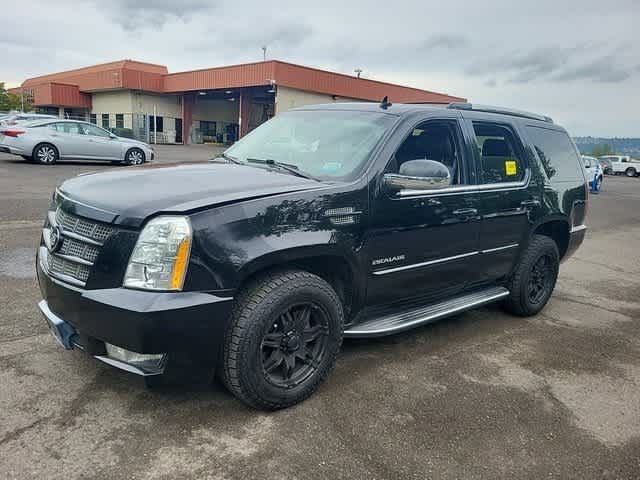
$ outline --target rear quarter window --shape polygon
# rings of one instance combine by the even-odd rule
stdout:
[[[581,164],[581,160],[574,144],[566,132],[563,131],[528,125],[526,128],[528,134],[541,161],[548,178],[553,181],[570,181],[583,180],[583,176]]]

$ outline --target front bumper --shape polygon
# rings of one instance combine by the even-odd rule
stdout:
[[[105,342],[140,354],[166,354],[170,359],[172,353],[189,355],[197,361],[208,362],[213,366],[218,357],[227,324],[230,316],[233,299],[200,292],[150,292],[120,288],[85,290],[62,282],[48,275],[38,259],[37,263],[37,275],[43,298],[39,306],[50,327],[62,323],[63,337],[61,342],[66,349],[79,348],[99,359],[116,367],[142,375],[162,373],[162,371],[144,371],[106,355]]]

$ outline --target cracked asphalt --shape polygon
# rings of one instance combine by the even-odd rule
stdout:
[[[148,391],[137,377],[112,369],[78,352],[64,352],[55,344],[36,308],[39,295],[33,264],[45,211],[55,184],[76,173],[114,167],[75,163],[44,167],[28,164],[16,157],[0,154],[0,445],[0,479],[70,479],[83,478],[172,479],[176,478],[221,479],[276,478],[280,479],[513,478],[639,479],[640,471],[640,179],[607,177],[602,194],[591,197],[588,238],[575,256],[563,264],[554,296],[542,314],[526,319],[510,317],[495,306],[479,309],[406,333],[382,339],[346,342],[333,374],[307,402],[285,411],[267,414],[247,409],[217,384]],[[203,160],[213,155],[210,147],[157,147],[159,161]]]

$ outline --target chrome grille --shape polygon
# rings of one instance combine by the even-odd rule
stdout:
[[[99,252],[99,247],[87,244],[78,240],[66,237],[63,241],[62,245],[59,251],[62,254],[78,257],[93,263],[95,260]]]
[[[110,225],[90,221],[68,213],[59,208],[56,213],[56,223],[65,230],[97,241],[102,242],[112,233],[113,229]]]
[[[49,272],[55,275],[56,274],[63,275],[75,279],[84,284],[88,279],[90,270],[88,266],[58,257],[54,254],[48,254],[48,264]]]
[[[44,263],[50,274],[75,285],[84,286],[89,277],[92,266],[100,252],[102,243],[112,234],[114,229],[111,225],[93,221],[65,212],[59,207],[55,213],[51,212],[49,220],[43,232],[44,240],[48,250],[48,254]],[[51,251],[51,229],[57,226],[60,230],[62,237],[60,248],[54,252]]]

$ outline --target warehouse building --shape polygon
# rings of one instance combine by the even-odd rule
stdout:
[[[423,103],[442,104],[465,101],[464,98],[316,69],[275,60],[174,73],[169,73],[165,66],[130,60],[123,60],[28,79],[14,91],[30,98],[38,112],[54,114],[69,118],[84,119],[116,132],[154,143],[231,143],[279,112],[310,104],[358,101],[379,101],[385,96],[395,103]]]

